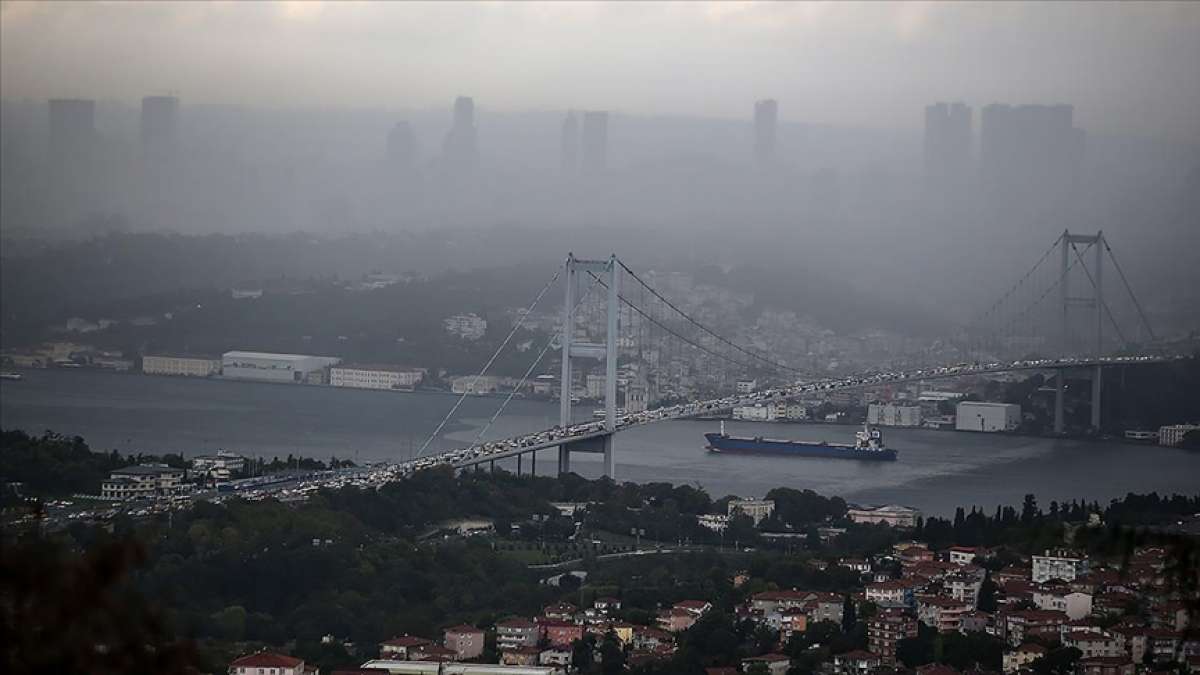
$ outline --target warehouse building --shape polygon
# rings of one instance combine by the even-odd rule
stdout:
[[[205,377],[220,374],[222,365],[222,359],[216,357],[193,355],[176,355],[165,354],[161,355],[146,355],[142,357],[142,373],[148,374]]]
[[[422,379],[425,372],[421,369],[384,365],[358,364],[340,364],[330,369],[330,385],[340,387],[394,390],[412,390]]]
[[[909,406],[873,403],[868,406],[868,413],[867,420],[869,424],[884,426],[917,427],[922,425],[921,407],[917,406]]]
[[[956,430],[991,432],[1017,431],[1021,421],[1021,409],[1019,405],[1013,404],[982,402],[969,402],[965,401],[958,403],[956,410]]]
[[[227,378],[273,382],[287,382],[320,384],[325,382],[326,369],[339,362],[339,358],[307,355],[285,354],[243,351],[229,351],[222,356],[222,373]]]

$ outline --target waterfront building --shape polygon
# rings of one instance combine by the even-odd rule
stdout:
[[[1175,424],[1160,427],[1157,436],[1159,445],[1171,447],[1179,447],[1188,433],[1195,430],[1200,429],[1200,426],[1192,424]]]
[[[311,383],[323,383],[326,369],[339,362],[339,358],[319,356],[242,351],[230,351],[222,355],[222,375],[227,378],[274,382]]]
[[[394,390],[412,390],[422,379],[425,372],[421,369],[379,364],[340,364],[330,368],[330,385],[337,387]]]
[[[245,458],[237,454],[224,451],[220,451],[215,455],[203,455],[192,458],[191,467],[194,474],[201,475],[210,475],[215,478],[225,480],[231,478],[233,474],[244,471],[246,462]]]
[[[887,505],[885,506],[851,506],[847,511],[847,517],[852,521],[857,523],[878,524],[885,524],[893,527],[906,528],[914,527],[921,514],[919,510],[909,507],[898,505]]]
[[[1019,405],[1013,404],[986,402],[964,401],[957,404],[956,413],[956,430],[988,432],[1009,432],[1014,431],[1019,427],[1021,420],[1021,409]]]
[[[150,499],[175,494],[181,487],[187,471],[162,464],[128,466],[111,472],[109,478],[101,482],[101,497],[115,500]]]
[[[206,377],[221,374],[222,359],[217,357],[194,355],[181,355],[163,354],[161,355],[146,355],[142,357],[142,373],[147,374]]]
[[[771,500],[743,499],[733,499],[728,504],[727,508],[729,517],[739,514],[748,516],[753,519],[756,526],[763,520],[769,517],[773,514],[775,507],[775,502]]]
[[[921,425],[922,419],[921,408],[917,406],[906,406],[891,404],[870,403],[868,407],[868,413],[867,420],[868,424],[884,426],[917,427]]]

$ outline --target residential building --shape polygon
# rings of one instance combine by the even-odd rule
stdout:
[[[1009,432],[1017,430],[1021,422],[1021,409],[1019,405],[1014,404],[968,401],[961,401],[956,408],[956,430],[967,431],[992,432]]]
[[[1061,612],[1042,610],[1015,610],[1004,613],[1002,628],[1003,636],[1010,645],[1015,646],[1023,644],[1031,637],[1041,636],[1051,640],[1058,638],[1062,625],[1069,621],[1066,615]]]
[[[554,666],[558,670],[562,672],[566,672],[572,664],[573,653],[571,648],[567,647],[551,647],[540,651],[539,658],[539,664],[545,666]]]
[[[855,650],[833,656],[833,674],[838,675],[867,675],[882,665],[882,660],[879,655],[861,650]]]
[[[428,661],[444,663],[457,660],[457,654],[454,650],[438,644],[428,644],[410,651],[409,659],[413,661]]]
[[[575,641],[583,638],[584,632],[583,626],[572,622],[558,620],[542,621],[541,627],[545,637],[551,645],[562,647],[570,647]]]
[[[479,657],[483,653],[485,638],[484,630],[469,625],[463,624],[444,629],[444,643],[445,647],[454,651],[457,660],[467,660]]]
[[[473,341],[482,338],[486,332],[488,324],[486,320],[474,313],[466,313],[445,318],[443,322],[446,332],[454,336],[467,340]]]
[[[1127,656],[1098,657],[1083,657],[1076,664],[1076,675],[1135,675],[1136,667],[1133,661]]]
[[[1089,561],[1085,555],[1073,551],[1058,549],[1060,550],[1048,550],[1042,555],[1033,555],[1032,560],[1032,580],[1036,583],[1042,583],[1052,579],[1061,579],[1067,581],[1072,581],[1079,576],[1086,575],[1089,570]]]
[[[678,633],[686,630],[696,623],[698,615],[685,609],[675,607],[660,612],[657,618],[657,624],[659,628],[670,633]]]
[[[867,622],[868,650],[872,653],[878,655],[884,665],[892,666],[896,665],[896,648],[899,641],[908,638],[916,637],[918,631],[917,620],[902,610],[885,609],[880,611]]]
[[[1181,445],[1186,435],[1190,432],[1200,429],[1200,426],[1192,424],[1177,424],[1160,427],[1158,433],[1158,444],[1162,446],[1177,447]]]
[[[971,175],[972,114],[970,107],[962,103],[951,103],[939,102],[925,107],[925,120],[923,156],[926,193],[931,196],[952,197],[966,197],[967,178]]]
[[[1064,612],[1072,622],[1088,616],[1092,613],[1093,598],[1091,594],[1071,591],[1069,586],[1057,584],[1040,584],[1034,588],[1032,598],[1033,604],[1040,609]]]
[[[727,507],[728,515],[732,517],[737,514],[749,516],[754,522],[756,526],[774,513],[775,503],[773,500],[762,500],[746,498],[741,499],[734,499],[729,502]]]
[[[917,406],[909,406],[890,404],[871,403],[868,407],[867,423],[873,425],[907,427],[920,427],[922,422],[921,408]]]
[[[423,379],[424,369],[406,368],[398,366],[374,364],[340,364],[330,368],[330,385],[337,387],[394,390],[412,390]]]
[[[790,658],[785,655],[777,653],[771,653],[760,656],[743,658],[741,662],[743,672],[752,672],[750,669],[761,663],[766,668],[768,675],[786,675],[790,667]]]
[[[1120,640],[1097,629],[1063,631],[1061,638],[1063,647],[1073,647],[1080,650],[1083,658],[1124,656],[1124,652]]]
[[[173,495],[181,489],[186,470],[170,467],[164,464],[128,466],[111,472],[110,477],[101,483],[101,498],[115,500],[148,499]]]
[[[535,623],[523,618],[517,617],[496,623],[497,645],[500,650],[510,650],[522,647],[536,647],[541,638],[541,628]]]
[[[696,517],[699,525],[716,532],[723,532],[728,526],[729,520],[729,516],[722,514],[698,514]]]
[[[1034,643],[1026,643],[1013,650],[1003,654],[1002,661],[1002,668],[1003,672],[1008,673],[1014,672],[1028,667],[1032,662],[1046,654],[1048,650],[1044,646]]]
[[[305,383],[321,384],[325,381],[325,371],[331,366],[338,363],[339,359],[334,357],[242,351],[230,351],[222,355],[222,375],[227,378],[272,382]]]
[[[501,657],[501,664],[509,666],[537,666],[539,662],[542,650],[536,646],[519,646],[510,648],[502,648]]]
[[[974,610],[974,605],[965,601],[938,595],[932,596],[923,596],[917,599],[917,615],[920,622],[941,632],[951,632],[960,630],[961,618]]]
[[[318,671],[316,666],[307,666],[303,659],[282,654],[270,652],[260,652],[235,659],[230,665],[228,671],[229,675],[315,675]]]
[[[221,374],[222,358],[194,355],[164,355],[146,355],[142,357],[142,373],[147,374],[204,377]]]
[[[966,567],[943,578],[943,586],[953,599],[970,605],[972,610],[976,607],[986,572],[983,568],[971,565]]]
[[[422,649],[433,644],[430,639],[409,635],[401,635],[381,642],[379,652],[382,659],[413,660]]]
[[[735,387],[738,394],[748,394],[754,392],[757,388],[757,379],[740,379],[736,381]]]
[[[874,506],[861,506],[853,505],[847,511],[847,517],[855,523],[882,524],[900,528],[908,528],[915,527],[917,519],[922,515],[920,511],[910,507],[898,505]]]
[[[972,564],[976,557],[984,557],[986,552],[976,547],[954,546],[947,550],[947,559],[952,563],[958,565],[963,565]]]
[[[866,599],[875,603],[881,607],[898,608],[914,606],[914,584],[907,580],[891,580],[889,581],[867,584],[865,588],[865,595]]]
[[[606,376],[603,374],[597,374],[591,373],[586,376],[585,381],[586,394],[587,398],[597,400],[603,399],[605,395]]]

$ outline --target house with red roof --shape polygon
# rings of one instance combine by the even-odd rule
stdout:
[[[544,635],[551,645],[558,646],[570,646],[577,640],[583,639],[584,633],[584,626],[572,622],[562,621],[542,621],[541,626]]]
[[[264,651],[238,658],[231,663],[228,670],[229,675],[265,675],[269,673],[273,675],[317,675],[318,669],[314,666],[307,666],[303,659],[273,652]]]
[[[432,640],[416,636],[406,635],[401,635],[380,643],[380,657],[384,659],[405,660],[413,660],[414,653],[424,647],[433,644]]]

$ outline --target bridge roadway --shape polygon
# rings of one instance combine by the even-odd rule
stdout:
[[[464,468],[567,444],[575,444],[603,437],[636,426],[652,423],[714,414],[740,406],[781,401],[817,394],[874,386],[1008,372],[1043,370],[1061,370],[1123,365],[1144,365],[1184,360],[1191,356],[1139,355],[1135,356],[1062,358],[1004,363],[967,364],[903,371],[877,372],[807,382],[745,394],[654,409],[620,416],[613,431],[605,430],[603,421],[595,421],[573,425],[564,431],[557,427],[501,440],[485,442],[399,463],[390,467],[393,472],[403,474],[440,465]]]

